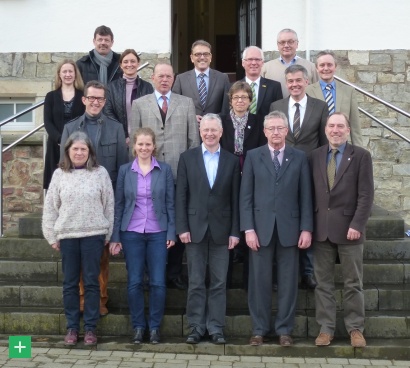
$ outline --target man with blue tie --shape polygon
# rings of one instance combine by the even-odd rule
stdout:
[[[188,289],[186,313],[190,331],[186,341],[190,344],[198,344],[207,330],[214,344],[222,344],[226,342],[223,330],[225,324],[226,304],[226,285],[229,260],[229,250],[234,248],[238,244],[240,235],[239,228],[239,203],[240,169],[239,158],[220,147],[219,141],[222,135],[222,122],[217,114],[207,114],[202,117],[200,124],[201,146],[182,153],[178,165],[176,195],[176,230],[181,240],[186,246],[189,285]],[[209,269],[209,288],[207,293],[205,281],[207,265]]]
[[[203,40],[196,40],[191,47],[191,60],[194,65],[194,69],[178,75],[176,78],[172,91],[175,93],[192,98],[195,107],[198,124],[203,116],[208,113],[227,114],[229,110],[228,92],[230,88],[230,83],[227,75],[216,70],[209,68],[212,60],[211,45],[207,42]]]

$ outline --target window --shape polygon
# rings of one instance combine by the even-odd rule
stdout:
[[[33,102],[28,99],[10,98],[6,99],[0,99],[0,122],[15,114],[20,112],[33,105]],[[11,122],[5,125],[0,129],[3,131],[29,131],[35,128],[34,115],[32,110]]]

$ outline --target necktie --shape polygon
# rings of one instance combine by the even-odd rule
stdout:
[[[327,84],[326,88],[325,86],[326,91],[325,102],[327,103],[328,107],[329,115],[332,115],[335,111],[335,107],[332,92],[331,93],[332,88],[333,88],[331,84]]]
[[[274,155],[273,162],[276,174],[278,174],[280,169],[280,163],[278,159],[278,154],[279,156],[280,151],[276,150],[274,150]]]
[[[297,138],[299,136],[300,132],[300,111],[299,107],[300,105],[299,103],[295,103],[294,106],[296,106],[296,110],[294,115],[293,126],[293,132],[294,138]]]
[[[337,149],[332,149],[331,152],[332,155],[327,166],[327,174],[329,186],[329,189],[333,189],[331,188],[333,187],[336,174],[336,157],[335,157],[338,151]]]
[[[207,96],[207,92],[205,80],[204,79],[205,75],[204,73],[200,73],[199,75],[200,79],[199,86],[199,92],[200,102],[203,108],[205,107],[206,100]]]
[[[167,113],[168,106],[167,101],[167,99],[165,95],[162,96],[163,101],[162,105],[162,109],[165,114]]]
[[[251,86],[252,94],[252,99],[250,107],[250,113],[255,114],[256,114],[257,103],[256,98],[255,87],[255,83],[253,82],[249,85]]]

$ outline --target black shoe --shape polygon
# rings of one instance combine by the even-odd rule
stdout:
[[[134,344],[138,344],[142,343],[144,334],[144,329],[140,328],[138,328],[133,332],[135,332],[134,337],[133,335],[132,341]]]
[[[304,275],[303,277],[302,275],[300,287],[303,289],[309,289],[313,290],[315,289],[317,284],[313,278],[313,276],[311,275]]]
[[[169,288],[177,289],[182,290],[187,290],[188,286],[188,285],[185,279],[181,276],[178,277],[173,279],[168,279],[167,286]]]
[[[150,342],[153,344],[158,344],[160,341],[160,337],[159,330],[155,330],[155,329],[150,331]]]
[[[187,338],[186,343],[191,344],[197,344],[201,341],[202,335],[195,329],[197,328],[193,328]]]
[[[215,344],[219,345],[220,344],[225,344],[226,342],[226,340],[223,334],[221,333],[216,333],[211,336],[211,341]]]

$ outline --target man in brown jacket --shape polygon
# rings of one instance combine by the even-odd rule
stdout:
[[[371,211],[374,195],[374,190],[371,154],[366,150],[360,147],[352,145],[347,142],[350,132],[349,119],[342,113],[335,113],[327,119],[325,131],[329,144],[312,151],[310,158],[315,197],[314,210],[314,272],[317,283],[315,291],[316,311],[316,319],[320,327],[320,333],[315,342],[317,346],[326,346],[330,344],[333,338],[336,326],[336,302],[334,294],[334,276],[336,255],[340,257],[344,287],[343,305],[345,326],[350,336],[352,347],[366,347],[366,341],[363,335],[365,315],[363,287],[363,244],[365,240],[365,227]]]

